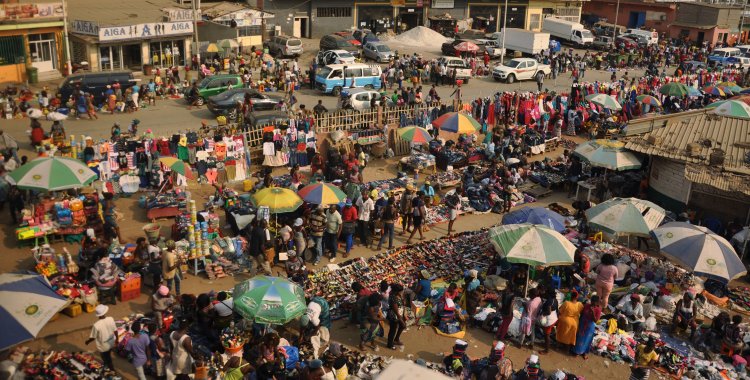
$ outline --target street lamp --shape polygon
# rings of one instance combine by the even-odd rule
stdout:
[[[195,52],[197,60],[199,66],[201,61],[200,52],[199,40],[198,27],[198,16],[199,4],[197,4],[200,0],[192,0],[191,3],[193,11],[194,35],[195,44],[196,52]]]
[[[613,32],[613,39],[612,43],[616,46],[616,35],[618,28],[617,24],[618,20],[619,12],[620,0],[617,0],[616,6],[616,10],[614,23]]]
[[[505,48],[506,32],[507,20],[508,0],[505,0],[504,7],[503,17],[503,21],[501,50],[500,65],[504,64]]]
[[[68,35],[67,13],[66,0],[62,0],[63,14],[64,29],[63,36],[65,48],[66,58],[65,56],[66,66],[67,66],[65,76],[72,74],[72,69],[70,49],[70,43]]]

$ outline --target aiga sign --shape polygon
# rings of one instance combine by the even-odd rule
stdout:
[[[164,9],[166,13],[167,19],[169,22],[186,21],[193,21],[194,19],[193,14],[194,10],[190,9],[168,8]],[[197,11],[199,15],[201,11]]]
[[[99,28],[97,23],[91,21],[75,20],[70,24],[72,33],[97,36]]]
[[[99,42],[106,42],[135,39],[143,39],[156,38],[166,36],[172,36],[193,34],[193,22],[166,22],[164,23],[151,23],[126,26],[108,27],[100,27],[98,32]]]

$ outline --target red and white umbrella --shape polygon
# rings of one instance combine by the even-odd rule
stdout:
[[[455,45],[454,49],[459,52],[475,52],[479,51],[479,46],[469,41],[465,41]]]

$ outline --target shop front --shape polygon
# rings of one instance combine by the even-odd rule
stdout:
[[[357,5],[357,27],[359,28],[366,27],[378,33],[393,29],[394,25],[394,8],[389,4],[385,5]]]
[[[92,71],[120,70],[141,70],[147,65],[158,67],[183,66],[189,61],[190,53],[189,48],[192,40],[193,28],[193,22],[168,22],[106,27],[90,26],[94,23],[81,21],[73,24],[71,32],[72,42],[75,51],[73,55],[85,57],[88,61]]]
[[[421,3],[417,4],[405,4],[405,6],[398,8],[398,16],[397,20],[398,26],[401,31],[405,31],[415,27],[424,25],[424,11]]]
[[[469,18],[474,19],[474,28],[480,27],[487,33],[497,32],[502,26],[498,27],[498,21],[500,13],[500,8],[498,5],[478,4],[469,4],[468,10]],[[482,22],[482,24],[478,23]]]

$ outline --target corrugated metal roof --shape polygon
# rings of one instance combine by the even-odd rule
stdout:
[[[735,174],[715,168],[704,165],[690,164],[685,165],[685,178],[689,181],[708,185],[726,192],[737,194],[737,192],[750,196],[750,177],[746,175]]]
[[[88,0],[67,1],[68,20],[80,20],[97,22],[99,26],[124,26],[145,23],[163,22],[165,13],[162,9],[169,8],[178,8],[189,9],[189,7],[180,5],[175,0],[138,0],[116,1]]]
[[[702,164],[729,171],[750,175],[750,120],[737,118],[718,116],[708,112],[704,112],[687,119],[669,121],[665,127],[657,129],[640,137],[634,137],[627,140],[626,148],[646,154],[697,164]],[[711,155],[722,150],[725,156],[723,164],[717,165],[711,165]],[[699,148],[695,154],[690,154],[687,149],[690,143],[696,143]],[[649,142],[650,137],[653,143]]]

